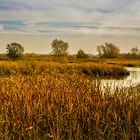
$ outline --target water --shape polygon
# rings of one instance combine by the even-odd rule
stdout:
[[[114,79],[102,79],[101,82],[102,87],[103,86],[107,86],[112,87],[119,86],[120,87],[133,85],[140,84],[140,67],[126,67],[126,68],[130,73],[130,75],[123,79],[118,80]]]
[[[140,83],[140,67],[128,67],[126,68],[130,73],[130,75],[124,80],[128,81],[131,80],[135,83]]]

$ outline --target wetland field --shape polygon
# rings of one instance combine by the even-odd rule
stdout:
[[[0,139],[11,140],[86,140],[93,139],[102,140],[106,139],[119,140],[123,139],[128,140],[130,139],[135,140],[140,139],[140,78],[139,68],[140,60],[129,60],[125,61],[117,60],[99,60],[79,60],[71,62],[68,61],[63,63],[61,62],[42,60],[18,60],[14,61],[10,60],[4,60],[0,61]],[[130,82],[127,86],[120,84],[121,85],[111,86],[118,81],[122,81],[124,80],[130,80]],[[105,84],[103,87],[103,83],[109,82],[111,80],[110,84]],[[135,84],[132,82],[135,78]],[[130,67],[130,63],[132,67]]]

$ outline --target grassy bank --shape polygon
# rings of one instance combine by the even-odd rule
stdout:
[[[108,59],[104,60],[107,64],[115,64],[124,66],[133,67],[140,67],[140,59],[115,59],[111,60]]]
[[[31,75],[26,76],[24,75],[17,75],[8,77],[4,77],[0,79],[0,137],[3,139],[8,139],[12,140],[19,139],[30,139],[34,140],[43,139],[49,139],[58,140],[62,139],[77,140],[81,139],[82,140],[97,139],[101,140],[108,139],[140,139],[140,112],[139,108],[140,104],[140,86],[127,88],[117,88],[112,91],[107,88],[102,91],[98,82],[91,81],[85,77],[75,74],[70,75],[65,73],[66,74],[49,75],[51,74]]]
[[[29,75],[48,74],[53,74],[51,75],[60,74],[74,74],[90,76],[97,77],[106,77],[113,76],[111,77],[125,76],[129,74],[128,71],[121,66],[116,65],[112,65],[104,63],[93,63],[89,62],[85,63],[65,63],[53,62],[49,62],[42,60],[41,61],[33,60],[29,61],[21,60],[19,61],[1,61],[0,64],[0,76],[25,75]]]
[[[71,62],[75,62],[76,63],[77,62],[81,63],[79,62],[86,62],[84,63],[90,62],[103,63],[116,65],[117,64],[118,65],[132,67],[140,67],[140,59],[130,59],[118,58],[114,59],[116,58],[113,59],[101,58],[89,58],[85,59],[76,59],[75,61],[73,60],[75,59],[71,60]],[[70,59],[68,60],[70,61]]]

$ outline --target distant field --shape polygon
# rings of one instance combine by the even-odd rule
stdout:
[[[26,57],[21,59],[26,60],[38,60],[42,61],[42,60],[50,62],[54,61],[53,62],[69,63],[82,63],[80,62],[84,63],[91,62],[101,63],[114,64],[126,66],[132,66],[130,67],[140,66],[140,59],[130,59],[118,58],[114,59],[98,58],[78,58],[69,56],[67,57],[58,57],[60,58],[53,56],[41,56],[36,57],[30,57],[32,58],[28,57],[30,58]],[[6,61],[4,60],[8,61],[11,59],[8,58],[0,58],[1,61]]]
[[[114,64],[126,66],[135,67],[137,66],[140,67],[140,59],[105,59],[100,61],[101,62],[105,62],[109,64]]]
[[[91,62],[104,63],[111,64],[115,64],[124,66],[128,66],[132,67],[139,66],[140,68],[140,59],[111,59],[97,58],[94,58],[85,60],[84,59],[81,61],[85,62],[83,61],[88,62],[88,61]]]
[[[52,75],[59,74],[76,74],[85,76],[96,77],[116,77],[125,76],[129,74],[127,70],[121,66],[116,65],[112,65],[104,63],[86,62],[85,64],[84,62],[78,63],[69,63],[51,62],[43,60],[32,60],[26,61],[28,60],[10,61],[1,61],[0,64],[0,76],[20,75],[28,75],[47,74],[54,74]]]

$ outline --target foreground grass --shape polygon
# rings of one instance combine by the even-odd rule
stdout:
[[[6,140],[25,139],[25,140],[30,139],[34,140],[45,139],[49,139],[58,140],[62,139],[77,140],[82,139],[80,140],[98,139],[96,140],[109,139],[127,139],[125,140],[134,139],[140,139],[140,86],[133,88],[132,87],[126,88],[117,88],[112,91],[109,90],[109,88],[101,90],[99,82],[92,81],[82,76],[74,74],[68,75],[70,74],[49,75],[51,74],[41,74],[36,76],[30,75],[26,76],[19,75],[7,77],[0,78],[0,134],[1,138]]]
[[[48,139],[57,140],[64,139],[73,140],[106,139],[140,139],[140,109],[139,111],[140,103],[140,86],[126,88],[126,87],[121,88],[117,87],[114,90],[108,87],[104,89],[100,87],[100,81],[95,81],[93,77],[104,76],[109,76],[128,75],[127,71],[122,66],[111,65],[103,63],[95,63],[91,62],[83,63],[64,63],[40,61],[1,61],[0,64],[0,139],[10,140],[21,139],[41,140]]]

